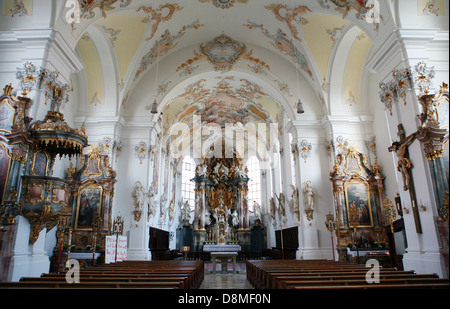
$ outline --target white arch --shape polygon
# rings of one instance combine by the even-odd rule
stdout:
[[[103,73],[105,106],[109,108],[114,108],[111,112],[111,116],[115,116],[118,112],[119,93],[120,71],[116,54],[111,42],[107,37],[103,27],[97,24],[87,30],[97,50],[99,56],[102,72]]]
[[[349,53],[353,45],[355,38],[361,30],[358,26],[354,26],[344,28],[344,32],[335,50],[332,54],[330,58],[330,62],[332,63],[329,74],[329,81],[330,85],[329,94],[329,111],[331,115],[334,111],[333,108],[342,104],[342,91],[344,79],[345,70]]]

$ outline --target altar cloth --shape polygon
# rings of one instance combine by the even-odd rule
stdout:
[[[203,251],[208,252],[234,252],[241,251],[241,246],[239,245],[204,245],[203,247]]]

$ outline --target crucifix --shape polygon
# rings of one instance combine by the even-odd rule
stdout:
[[[403,191],[409,191],[411,201],[415,224],[417,234],[418,233],[422,233],[422,230],[417,202],[415,191],[414,183],[411,171],[412,167],[413,167],[409,158],[408,146],[412,143],[417,136],[418,132],[413,133],[407,137],[402,124],[398,124],[398,135],[400,140],[393,143],[388,149],[391,152],[395,152],[398,159],[397,168],[400,173],[401,171],[403,182]]]

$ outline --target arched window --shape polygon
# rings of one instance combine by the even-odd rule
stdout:
[[[249,189],[248,193],[249,209],[253,212],[253,207],[254,201],[261,205],[261,177],[260,166],[259,161],[256,156],[253,156],[248,159],[247,164],[248,172],[248,176],[250,179],[248,183],[248,189]]]
[[[195,177],[195,163],[193,159],[188,156],[184,158],[182,166],[182,188],[181,186],[182,194],[182,199],[183,203],[187,200],[192,208],[196,207],[195,206],[195,198],[194,183],[189,180]]]

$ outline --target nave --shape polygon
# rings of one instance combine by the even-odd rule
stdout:
[[[386,267],[449,278],[449,223],[448,219],[449,139],[448,47],[449,1],[443,0],[172,0],[0,0],[0,133],[0,282],[66,287],[64,274],[54,274],[69,258],[95,264],[114,255],[129,262],[81,270],[81,285],[100,287],[142,287],[193,288],[247,285],[246,281],[234,282],[245,273],[210,276],[208,261],[218,252],[232,252],[237,261],[264,259],[326,260],[365,265],[366,259],[376,259]],[[187,254],[187,266],[167,261]],[[183,269],[170,269],[176,279],[167,280],[167,270],[177,264]],[[259,289],[261,283],[254,278],[249,282]],[[202,270],[201,280],[193,273],[198,268]],[[191,260],[202,260],[202,267]]]

